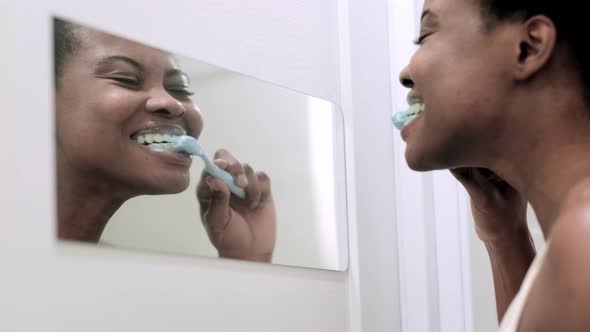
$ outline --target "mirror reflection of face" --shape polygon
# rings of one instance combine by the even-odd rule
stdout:
[[[71,181],[88,182],[112,191],[113,196],[129,197],[144,194],[178,193],[188,187],[191,158],[177,153],[152,151],[138,142],[136,137],[148,134],[184,133],[197,138],[202,131],[203,121],[199,110],[190,97],[188,77],[178,67],[171,55],[160,50],[84,27],[78,27],[74,30],[80,45],[66,58],[56,86],[56,126],[58,170],[69,176]]]

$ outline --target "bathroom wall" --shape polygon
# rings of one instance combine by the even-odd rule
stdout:
[[[403,157],[404,146],[388,120],[392,110],[404,107],[406,91],[398,87],[397,75],[412,53],[421,1],[354,0],[226,1],[205,0],[135,1],[130,0],[76,1],[60,0],[31,2],[0,0],[1,37],[3,48],[0,69],[2,76],[3,126],[0,136],[5,145],[0,182],[3,186],[0,231],[2,273],[0,279],[0,330],[5,331],[195,331],[368,331],[473,331],[471,311],[479,310],[471,305],[472,279],[481,280],[471,273],[465,197],[446,174],[416,174],[408,170]],[[344,273],[230,261],[125,251],[55,241],[52,94],[50,39],[51,14],[56,14],[175,52],[202,60],[337,103],[343,110],[345,127],[350,266]]]
[[[2,168],[2,202],[2,221],[0,225],[2,274],[0,286],[0,331],[233,331],[349,331],[348,276],[347,272],[332,272],[249,263],[132,252],[56,242],[54,233],[52,89],[50,47],[50,14],[57,14],[176,52],[210,62],[336,102],[340,100],[338,9],[337,1],[246,2],[240,1],[88,1],[60,1],[46,2],[0,1],[0,19],[2,23],[2,99],[6,110],[10,110],[4,119],[3,142],[24,133],[29,134],[20,141],[25,149],[12,145],[7,148]]]
[[[391,144],[371,145],[374,141],[387,142],[391,137],[391,129],[386,116],[391,110],[387,19],[389,7],[388,1],[333,0],[323,1],[300,0],[285,2],[262,0],[254,2],[234,1],[153,1],[110,0],[81,2],[64,0],[29,2],[2,0],[0,4],[2,47],[2,98],[4,110],[2,142],[14,142],[17,136],[19,144],[6,144],[0,180],[3,186],[0,231],[2,274],[0,285],[0,331],[53,331],[232,331],[396,331],[401,325],[394,204]],[[351,263],[348,272],[335,272],[125,251],[55,241],[52,93],[51,26],[51,14],[93,25],[117,34],[228,68],[340,104],[344,112],[346,131]],[[383,158],[376,166],[374,157]]]

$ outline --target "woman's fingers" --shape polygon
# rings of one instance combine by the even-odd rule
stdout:
[[[246,203],[250,209],[256,209],[260,202],[261,197],[261,193],[258,178],[256,174],[251,166],[245,163],[244,168],[245,174],[249,183],[245,189],[246,193]]]
[[[206,202],[202,202],[207,205],[204,210],[202,208],[203,214],[203,220],[210,230],[214,232],[223,232],[228,225],[231,219],[230,194],[231,194],[226,184],[221,180],[211,176],[207,175],[204,182],[207,184],[208,190],[203,190],[207,198]]]
[[[197,195],[201,208],[201,214],[206,225],[213,230],[222,230],[226,228],[231,217],[232,206],[238,213],[247,212],[242,210],[243,208],[253,210],[262,208],[269,200],[271,196],[270,179],[264,172],[257,172],[248,164],[243,164],[230,153],[226,150],[221,149],[216,152],[214,157],[216,165],[223,169],[232,175],[236,184],[244,189],[247,197],[243,200],[238,200],[233,197],[226,183],[221,180],[210,175],[207,171],[203,171],[200,182],[197,187]]]
[[[500,194],[509,186],[506,182],[491,171],[483,168],[465,167],[461,168],[451,169],[451,172],[456,179],[464,186],[471,198],[478,202],[486,199],[491,195]]]
[[[266,173],[262,172],[257,172],[256,175],[258,183],[258,187],[260,191],[260,199],[257,207],[260,208],[264,208],[265,206],[269,201],[271,197],[271,183],[270,178]]]
[[[246,176],[245,171],[243,166],[238,159],[233,156],[230,152],[224,149],[221,149],[215,152],[214,158],[214,162],[221,168],[225,170],[232,175],[233,179],[237,186],[244,188],[248,185],[248,180]]]

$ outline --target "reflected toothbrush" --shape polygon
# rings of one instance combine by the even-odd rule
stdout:
[[[172,151],[198,156],[204,161],[207,172],[213,176],[222,180],[228,185],[232,193],[241,198],[244,199],[246,196],[244,189],[237,186],[231,174],[217,166],[209,157],[205,150],[196,139],[190,136],[183,135],[183,136],[176,136],[171,145]]]

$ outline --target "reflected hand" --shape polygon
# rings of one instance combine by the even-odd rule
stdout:
[[[501,241],[506,239],[510,240],[514,238],[518,233],[523,231],[528,232],[527,220],[526,219],[527,201],[519,192],[504,180],[488,169],[480,168],[465,167],[463,168],[452,169],[451,172],[466,189],[470,196],[471,200],[471,208],[475,223],[475,228],[478,236],[483,242],[493,241]]]
[[[262,172],[256,172],[249,164],[242,164],[226,150],[219,150],[215,153],[214,161],[218,166],[231,174],[236,184],[244,189],[247,197],[243,199],[231,194],[229,188],[223,181],[208,174],[205,170],[197,187],[197,196],[200,206],[202,220],[211,241],[218,251],[220,257],[224,257],[269,262],[271,261],[276,239],[276,218],[275,205],[271,192],[269,176]]]

